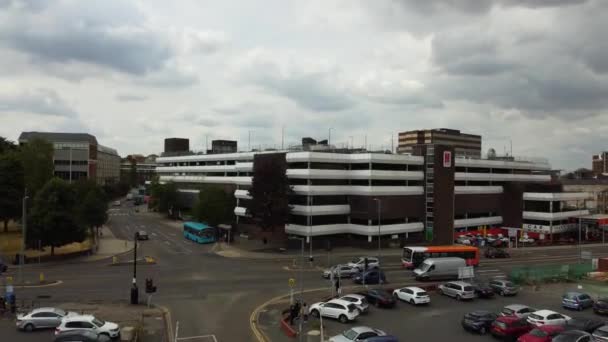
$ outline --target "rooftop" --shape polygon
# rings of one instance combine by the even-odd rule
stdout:
[[[84,141],[97,145],[98,143],[95,136],[87,133],[74,133],[52,132],[42,132],[32,131],[30,132],[22,132],[17,140],[20,142],[24,142],[28,141],[32,139],[38,138],[47,140],[51,142],[82,142]]]

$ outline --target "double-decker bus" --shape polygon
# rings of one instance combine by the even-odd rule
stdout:
[[[199,243],[211,243],[215,242],[215,228],[209,226],[203,223],[195,222],[185,222],[183,226],[183,234],[185,238],[193,241]]]
[[[464,259],[468,266],[479,266],[479,248],[472,246],[461,246],[455,245],[453,246],[449,245],[447,246],[430,246],[422,247],[424,246],[405,247],[403,248],[402,261],[402,266],[406,268],[411,269],[418,267],[425,259],[429,258],[458,257]]]

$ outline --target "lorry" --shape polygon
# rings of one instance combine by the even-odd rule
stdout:
[[[417,280],[444,279],[457,279],[459,275],[459,268],[466,267],[466,262],[464,259],[455,257],[447,257],[443,258],[431,258],[425,259],[423,263],[413,271]]]

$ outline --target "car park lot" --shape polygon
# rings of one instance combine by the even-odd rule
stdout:
[[[430,305],[419,305],[415,306],[401,301],[393,308],[370,308],[369,314],[360,316],[353,322],[342,324],[337,321],[329,319],[323,320],[326,331],[325,336],[334,336],[351,327],[362,325],[380,329],[403,340],[453,341],[490,341],[494,340],[490,334],[480,335],[465,331],[461,325],[461,320],[465,314],[477,310],[486,310],[498,313],[505,306],[511,304],[523,304],[540,309],[548,309],[562,313],[573,318],[592,318],[608,321],[608,317],[601,316],[594,314],[592,309],[587,309],[581,312],[561,308],[561,296],[565,292],[576,288],[576,284],[553,284],[540,287],[539,291],[534,291],[528,287],[522,288],[521,292],[514,296],[505,297],[499,296],[488,299],[477,298],[467,301],[458,301],[453,298],[440,295],[435,292],[430,292],[431,301]]]

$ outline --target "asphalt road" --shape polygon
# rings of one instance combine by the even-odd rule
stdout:
[[[301,272],[290,270],[291,263],[277,260],[248,260],[224,258],[212,253],[213,245],[199,245],[184,239],[179,228],[168,225],[154,214],[135,212],[128,204],[111,210],[108,226],[118,238],[132,239],[135,232],[142,229],[148,232],[150,240],[140,242],[139,255],[153,256],[158,264],[138,266],[137,276],[141,301],[145,300],[144,279],[152,276],[159,291],[154,295],[153,302],[167,307],[171,310],[173,323],[179,320],[179,337],[214,335],[218,341],[254,341],[249,326],[250,314],[255,308],[271,298],[288,292],[288,278],[297,278],[296,289],[302,284],[305,289],[329,287],[329,282],[321,278],[319,270],[315,268]],[[25,276],[35,279],[42,270],[49,279],[58,279],[64,282],[60,285],[43,288],[17,289],[18,300],[34,301],[36,306],[77,301],[93,302],[120,301],[128,300],[133,271],[131,265],[109,266],[105,260],[91,263],[76,263],[29,265],[24,269]],[[507,274],[512,267],[520,265],[556,264],[575,261],[578,257],[577,248],[521,252],[519,256],[505,260],[483,260],[481,266],[476,269],[477,274],[489,277]],[[401,269],[399,256],[382,257],[382,266],[390,283],[412,282],[411,273]],[[346,262],[348,257],[333,256],[320,251],[316,253],[316,262],[320,264]],[[594,255],[608,255],[608,248],[592,248]],[[11,328],[13,323],[0,320],[0,331]],[[13,341],[43,341],[48,339],[32,339],[33,334]],[[203,342],[208,339],[202,338],[190,340]]]

